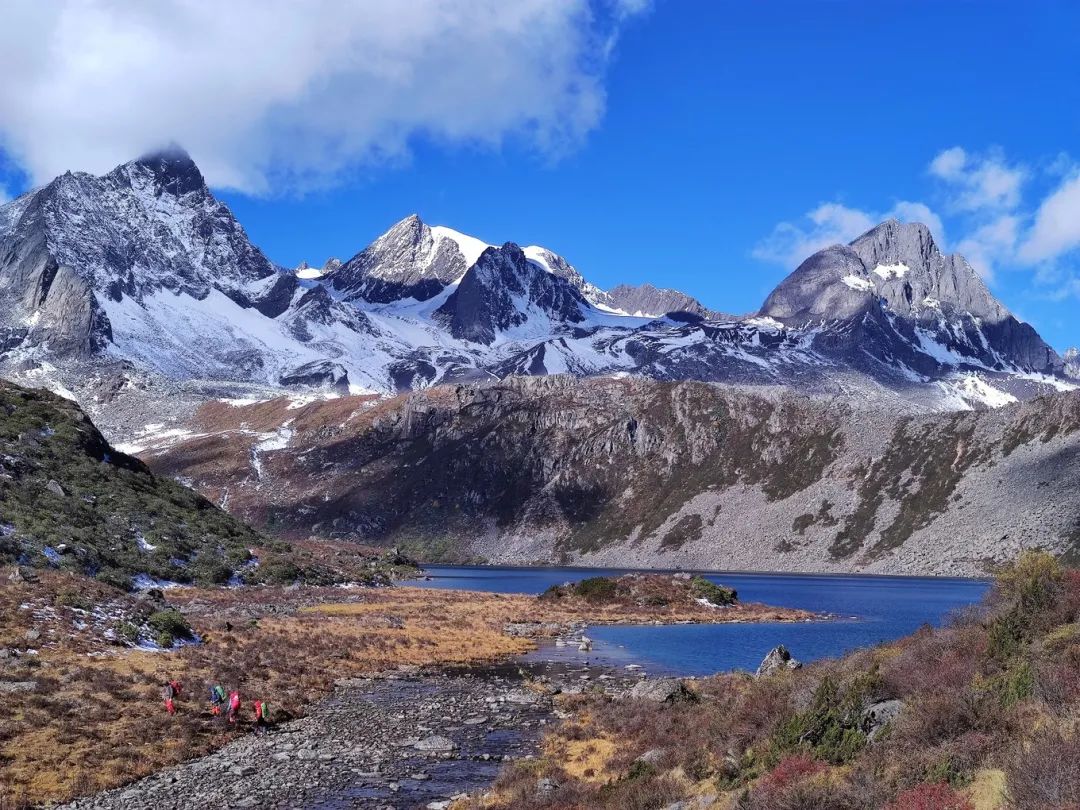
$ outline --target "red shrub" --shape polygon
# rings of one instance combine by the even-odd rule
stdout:
[[[752,792],[751,807],[762,808],[778,806],[791,790],[810,778],[828,769],[827,765],[804,754],[795,754],[787,757],[781,761],[759,781]]]
[[[924,783],[901,793],[893,802],[888,805],[886,810],[973,810],[973,804],[945,783],[933,784]]]

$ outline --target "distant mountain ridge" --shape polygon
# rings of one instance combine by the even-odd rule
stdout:
[[[241,395],[271,396],[284,390],[392,393],[444,383],[492,380],[515,375],[638,376],[660,379],[788,386],[803,393],[871,402],[886,400],[917,411],[989,407],[1072,386],[1077,363],[1067,362],[996,300],[962,257],[943,255],[924,226],[887,221],[848,245],[828,248],[809,258],[775,289],[756,315],[736,317],[716,312],[681,292],[647,285],[600,290],[563,257],[541,246],[494,245],[409,215],[350,259],[289,271],[274,265],[249,239],[228,208],[212,195],[192,159],[178,148],[132,160],[102,177],[70,172],[0,208],[0,373],[17,380],[63,386],[94,408],[157,386],[172,398]]]
[[[321,536],[399,546],[424,559],[724,570],[859,571],[900,574],[980,575],[1031,546],[1080,560],[1080,463],[1080,391],[1051,395],[1008,408],[912,416],[805,397],[784,388],[741,388],[688,382],[556,376],[436,387],[388,398],[374,396],[302,401],[287,398],[255,403],[206,403],[191,420],[184,435],[158,430],[137,438],[134,450],[158,473],[182,477],[206,496],[257,526],[267,525],[286,538]]]

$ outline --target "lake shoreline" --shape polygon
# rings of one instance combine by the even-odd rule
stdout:
[[[816,578],[842,579],[849,578],[889,580],[925,580],[943,582],[983,583],[990,584],[994,579],[993,575],[977,576],[923,574],[895,574],[868,572],[787,571],[724,569],[666,568],[643,568],[578,564],[565,566],[552,564],[469,563],[418,562],[420,573],[417,577],[401,581],[411,584],[431,576],[430,570],[468,570],[477,569],[526,571],[563,571],[580,573],[613,572],[672,574],[686,573],[692,575],[723,577],[785,577],[811,579]]]

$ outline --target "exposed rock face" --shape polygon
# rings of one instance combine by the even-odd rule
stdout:
[[[564,278],[541,269],[528,260],[520,248],[511,242],[500,248],[488,248],[465,274],[456,289],[436,311],[435,316],[454,337],[482,344],[492,344],[498,333],[526,325],[531,321],[543,331],[550,331],[547,322],[552,321],[574,324],[586,320],[582,309],[588,306],[578,289]]]
[[[905,705],[903,701],[894,699],[875,702],[867,707],[862,716],[862,727],[869,740],[873,740],[894,720],[899,716]]]
[[[723,314],[707,308],[694,298],[677,290],[654,287],[651,283],[634,286],[622,284],[612,288],[608,293],[606,303],[631,315],[639,314],[651,317],[658,317],[673,312],[686,312],[709,319],[724,318]]]
[[[970,265],[960,255],[942,255],[926,226],[889,220],[845,246],[830,247],[809,258],[768,297],[760,314],[801,328],[822,324],[814,344],[829,352],[860,352],[931,377],[947,366],[963,365],[997,371],[1015,369],[1055,375],[1062,371],[1062,361],[1029,325],[1018,322],[992,295]]]
[[[205,398],[208,382],[219,396],[245,396],[251,387],[342,388],[390,393],[449,382],[565,373],[583,377],[628,373],[658,379],[789,386],[799,391],[913,410],[947,410],[992,407],[1074,385],[1063,376],[1063,363],[1029,326],[1018,322],[990,294],[962,257],[942,255],[924,227],[887,222],[846,246],[834,246],[810,258],[774,291],[757,317],[728,317],[675,290],[618,285],[608,293],[591,284],[567,259],[543,247],[494,246],[443,226],[430,226],[414,215],[401,221],[348,261],[282,271],[253,246],[227,207],[212,196],[193,161],[173,147],[128,163],[101,177],[70,173],[0,208],[0,373],[20,381],[66,387],[89,406],[102,387],[109,389],[111,410],[132,391],[131,378],[176,389],[186,397]],[[334,366],[335,374],[312,374],[304,370],[323,362]]]
[[[398,223],[369,246],[329,275],[334,288],[350,298],[360,298],[373,303],[387,303],[409,297],[426,301],[439,293],[448,284],[462,278],[469,264],[458,244],[451,238],[437,235],[415,214]]]
[[[779,671],[799,669],[802,665],[800,661],[793,658],[791,654],[784,645],[779,645],[771,650],[762,661],[755,673],[755,678],[767,677]]]
[[[192,480],[200,491],[257,525],[274,525],[287,536],[319,535],[395,544],[427,559],[568,562],[666,568],[868,571],[899,573],[982,573],[991,561],[1010,559],[1023,547],[1040,546],[1064,555],[1080,542],[1080,507],[1073,496],[1080,481],[1080,394],[1064,394],[998,410],[912,417],[762,390],[755,393],[695,383],[550,377],[514,379],[499,384],[444,386],[389,399],[351,397],[290,408],[288,399],[246,406],[206,405],[192,424],[193,438],[148,439],[139,453],[156,471]],[[290,438],[279,449],[259,453],[261,478],[252,477],[252,447],[287,424]]]
[[[697,694],[691,690],[683,680],[672,678],[665,678],[661,679],[643,679],[630,688],[626,694],[629,698],[669,704],[684,702],[693,702],[699,699]]]
[[[1075,379],[1080,379],[1080,349],[1074,348],[1067,349],[1063,356],[1064,372],[1069,376]]]

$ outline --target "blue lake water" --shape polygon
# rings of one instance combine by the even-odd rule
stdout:
[[[848,651],[901,637],[926,624],[938,626],[947,620],[952,612],[979,602],[989,585],[988,581],[957,578],[926,578],[844,575],[800,575],[796,574],[703,573],[711,580],[737,589],[741,602],[759,602],[832,614],[838,618],[823,622],[653,626],[594,626],[587,631],[595,646],[591,653],[546,645],[530,657],[615,665],[637,663],[653,673],[703,675],[735,669],[754,670],[768,651],[781,643],[802,661],[838,656]],[[426,566],[433,579],[419,586],[505,593],[539,594],[550,586],[593,576],[617,576],[628,572],[624,569]]]

